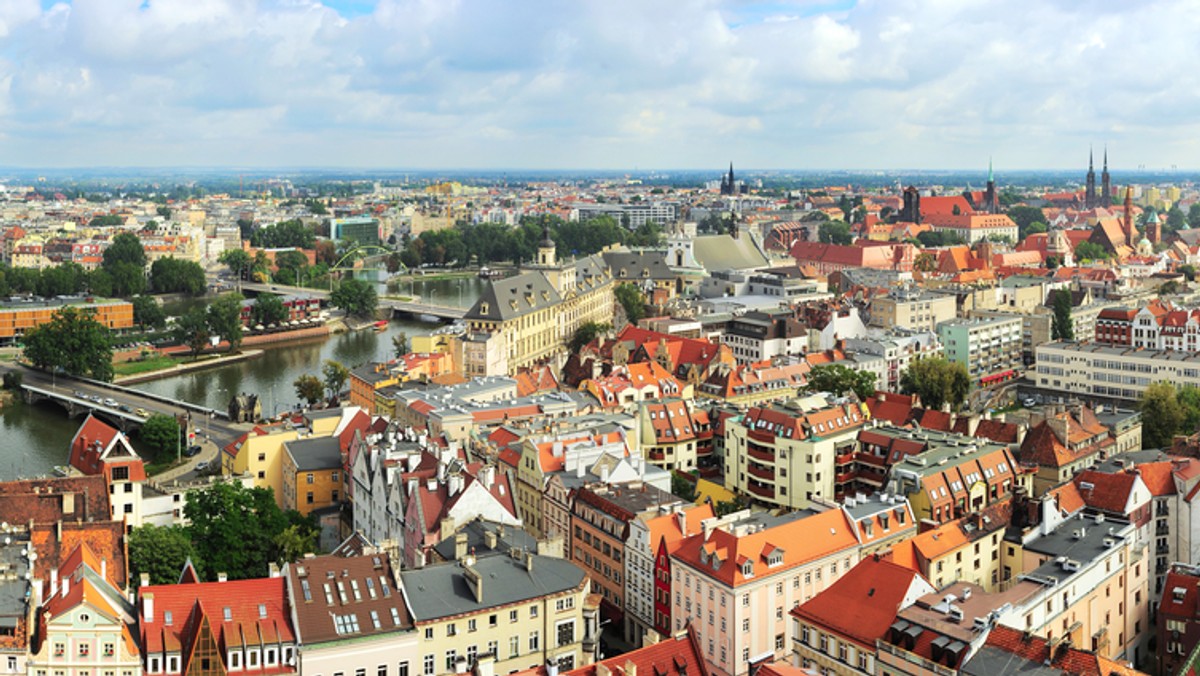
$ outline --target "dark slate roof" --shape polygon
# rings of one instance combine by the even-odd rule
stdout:
[[[477,559],[474,566],[484,583],[482,602],[477,602],[463,575],[463,569],[456,561],[400,572],[401,580],[414,620],[420,622],[461,614],[479,612],[485,609],[534,599],[575,589],[583,582],[584,574],[581,568],[564,559],[533,555],[532,570],[527,570],[523,561],[507,556],[494,556]]]
[[[472,553],[478,558],[509,553],[512,549],[536,551],[538,544],[536,539],[522,528],[506,527],[497,523],[475,520],[463,527],[460,532],[467,534],[467,551]],[[456,534],[442,540],[433,547],[442,560],[449,561],[455,560]],[[497,537],[496,548],[487,548],[485,536],[487,532],[495,533]]]
[[[602,254],[603,259],[611,270],[614,278],[627,280],[646,279],[653,279],[658,280],[671,279],[675,276],[668,265],[665,252],[659,251],[644,251],[640,252],[620,251],[609,251]]]
[[[558,292],[541,272],[533,271],[522,273],[512,277],[496,280],[490,280],[477,301],[465,315],[466,320],[504,321],[516,318],[559,303],[562,299]]]
[[[606,283],[611,281],[611,273],[603,258],[599,256],[589,256],[574,261],[576,290],[579,294],[599,287]]]
[[[339,439],[333,436],[328,436],[290,441],[284,444],[287,451],[292,458],[298,470],[303,471],[334,469],[342,467]]]

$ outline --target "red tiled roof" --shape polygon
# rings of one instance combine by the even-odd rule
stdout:
[[[1088,469],[1077,474],[1073,480],[1086,504],[1090,507],[1114,514],[1125,515],[1138,475],[1127,472],[1107,473]]]
[[[1014,655],[1041,668],[1043,664],[1049,663],[1049,668],[1071,676],[1129,676],[1142,673],[1122,666],[1118,663],[1100,657],[1094,653],[1071,647],[1064,649],[1056,649],[1052,652],[1045,638],[1035,635],[1026,636],[1025,632],[1002,625],[996,625],[991,629],[985,644]],[[1024,670],[1020,665],[1012,665],[1016,671]]]
[[[896,617],[914,581],[919,575],[914,571],[887,560],[868,556],[821,593],[791,611],[792,615],[838,633],[872,650],[877,639],[883,638]]]

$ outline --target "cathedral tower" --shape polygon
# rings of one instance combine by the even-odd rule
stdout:
[[[1094,168],[1093,154],[1089,150],[1089,168],[1086,177],[1086,181],[1084,205],[1084,209],[1092,209],[1097,206],[1096,179]]]
[[[1101,177],[1101,205],[1108,209],[1112,204],[1112,198],[1110,174],[1109,175],[1107,156],[1107,149],[1105,146],[1102,172]]]

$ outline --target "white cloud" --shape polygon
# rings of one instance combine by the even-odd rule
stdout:
[[[428,167],[716,167],[731,159],[745,167],[980,167],[994,154],[998,167],[1059,167],[1078,164],[1089,143],[1108,143],[1116,166],[1191,166],[1200,96],[1194,64],[1200,62],[1200,18],[1184,0],[1102,5],[1057,1],[864,0],[853,6],[815,1],[755,3],[736,0],[485,2],[481,0],[381,0],[370,14],[344,16],[315,0],[75,0],[43,9],[38,0],[0,0],[0,156],[7,165],[220,164]]]

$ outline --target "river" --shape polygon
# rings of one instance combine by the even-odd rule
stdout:
[[[383,333],[369,330],[342,334],[303,342],[266,347],[262,357],[211,369],[135,385],[139,389],[221,409],[225,407],[232,393],[245,392],[258,393],[262,398],[264,415],[296,405],[298,401],[292,383],[302,373],[318,374],[325,360],[332,359],[351,367],[369,361],[392,357],[392,337],[403,331],[411,336],[428,334],[438,328],[438,324],[393,320]],[[60,406],[44,402],[33,406],[18,402],[0,411],[0,480],[50,474],[54,465],[65,464],[70,442],[83,418],[69,419]],[[404,283],[397,293],[415,293],[431,303],[467,307],[477,299],[486,282],[473,277]]]

